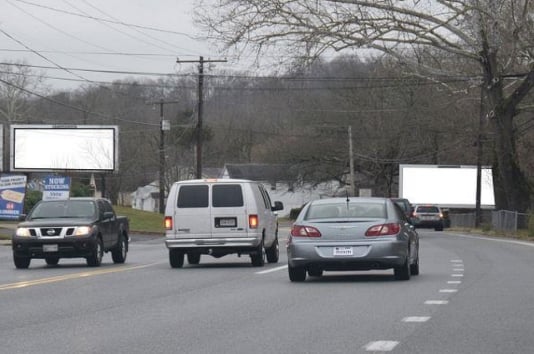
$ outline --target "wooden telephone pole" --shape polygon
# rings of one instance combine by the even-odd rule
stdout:
[[[199,63],[198,70],[199,70],[198,81],[198,117],[196,129],[196,178],[198,179],[202,178],[202,147],[203,111],[203,95],[204,73],[204,63],[226,62],[228,60],[205,60],[203,56],[200,56],[199,60],[183,60],[177,59],[177,63]]]

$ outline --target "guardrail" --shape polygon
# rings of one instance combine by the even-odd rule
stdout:
[[[488,220],[486,222],[490,221],[491,223],[492,229],[500,231],[506,231],[515,232],[520,229],[528,229],[529,218],[529,214],[505,210],[491,211],[491,220]],[[448,215],[450,219],[452,227],[456,227],[475,228],[476,213],[462,213],[456,214],[452,213]]]

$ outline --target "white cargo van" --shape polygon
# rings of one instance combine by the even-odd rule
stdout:
[[[175,182],[170,189],[165,210],[166,246],[169,251],[169,261],[172,268],[182,268],[185,254],[189,264],[198,264],[203,253],[217,258],[230,254],[250,254],[252,266],[263,266],[266,258],[269,263],[278,263],[279,255],[277,210],[283,210],[282,202],[275,202],[273,206],[267,191],[262,184],[253,181],[236,179],[201,179]]]

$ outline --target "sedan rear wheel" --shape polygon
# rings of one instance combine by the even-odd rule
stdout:
[[[305,281],[306,277],[306,269],[303,267],[293,267],[289,265],[288,268],[288,272],[290,281],[295,282],[301,282]]]
[[[410,265],[410,271],[411,275],[419,275],[419,257],[417,257],[415,261],[415,262]]]
[[[410,272],[411,268],[409,264],[409,257],[407,257],[403,265],[399,267],[395,267],[394,269],[394,273],[395,279],[400,280],[409,280],[410,278],[411,273]]]

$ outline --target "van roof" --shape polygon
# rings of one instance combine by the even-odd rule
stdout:
[[[251,180],[241,179],[218,178],[206,178],[204,179],[199,179],[183,180],[175,182],[175,184],[196,184],[215,183],[259,183]]]

